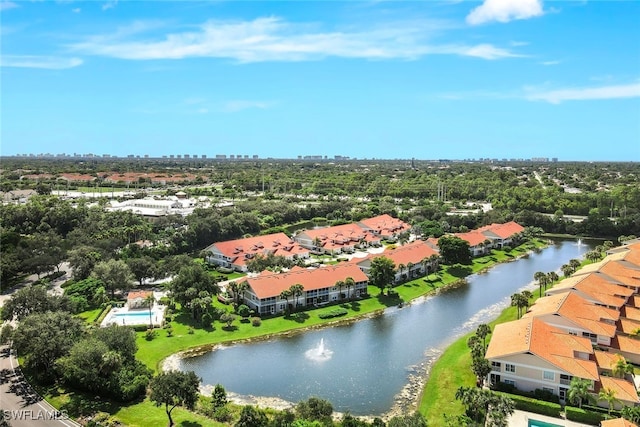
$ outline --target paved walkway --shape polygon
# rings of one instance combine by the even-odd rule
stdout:
[[[508,419],[509,427],[529,427],[529,420],[534,420],[541,421],[555,425],[565,427],[592,427],[592,426],[562,419],[542,415],[524,411],[516,410],[513,415]]]

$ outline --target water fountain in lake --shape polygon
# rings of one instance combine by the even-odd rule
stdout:
[[[582,246],[582,240],[583,239],[579,238],[578,237],[577,244],[579,247]]]
[[[317,346],[310,349],[305,352],[305,355],[308,359],[319,362],[323,362],[328,360],[333,356],[333,351],[325,347],[323,338],[321,338]]]

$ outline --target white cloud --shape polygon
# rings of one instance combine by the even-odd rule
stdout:
[[[10,1],[0,1],[0,11],[3,11],[19,7],[17,3]]]
[[[551,60],[549,61],[544,61],[540,63],[543,65],[548,66],[557,65],[561,63],[561,61],[557,60]]]
[[[113,8],[117,5],[118,1],[119,0],[111,0],[109,1],[108,1],[102,5],[102,10],[105,11]]]
[[[550,103],[557,104],[566,101],[593,100],[619,99],[622,98],[633,98],[640,97],[640,83],[633,83],[625,85],[616,85],[582,88],[574,88],[539,91],[531,88],[526,89],[526,99],[533,101],[545,101]]]
[[[477,57],[489,60],[493,60],[498,59],[509,57],[518,57],[523,55],[517,55],[512,53],[507,50],[499,48],[489,44],[482,44],[463,49],[461,54],[469,56]]]
[[[49,56],[21,55],[4,55],[0,60],[0,66],[5,67],[35,68],[44,69],[50,69],[54,70],[65,69],[76,67],[82,64],[83,60],[75,57],[69,58]]]
[[[484,0],[483,4],[473,9],[466,18],[466,22],[471,25],[478,25],[494,21],[505,23],[512,20],[527,19],[543,15],[542,0]]]
[[[133,29],[121,28],[111,34],[92,36],[81,42],[69,46],[72,51],[131,60],[176,59],[195,57],[226,58],[242,63],[273,61],[301,61],[318,60],[328,57],[353,58],[372,60],[398,59],[411,60],[430,54],[452,54],[491,59],[519,56],[507,50],[484,44],[475,46],[459,45],[434,45],[428,41],[433,32],[441,29],[441,22],[408,22],[390,24],[367,29],[344,31],[310,31],[311,25],[290,23],[275,17],[269,17],[246,21],[207,21],[195,31],[170,33],[154,38],[140,34],[146,31],[145,23],[136,23]],[[136,34],[136,41],[131,38]]]
[[[72,9],[72,12],[75,13],[80,13],[81,11],[81,9],[79,8],[76,8]]]
[[[273,102],[262,101],[248,100],[232,100],[224,103],[221,111],[230,113],[237,112],[248,109],[266,109],[271,107],[276,104]]]

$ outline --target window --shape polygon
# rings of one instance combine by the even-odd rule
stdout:
[[[505,372],[510,372],[514,373],[516,372],[515,365],[510,364],[506,363],[508,364],[505,364]]]
[[[504,382],[504,384],[510,385],[514,387],[516,387],[516,382],[512,380],[508,379],[505,379]]]
[[[547,381],[554,381],[555,379],[555,375],[553,372],[547,371],[543,371],[543,379]]]
[[[500,371],[501,369],[501,364],[502,363],[493,361],[492,360],[491,365],[494,371]]]
[[[543,387],[543,391],[550,392],[548,393],[555,394],[555,390],[552,388]]]

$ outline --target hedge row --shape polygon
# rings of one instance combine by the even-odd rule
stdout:
[[[569,420],[592,425],[598,425],[606,418],[605,414],[587,411],[576,407],[566,406],[565,409],[566,418]]]
[[[347,314],[348,312],[349,311],[343,308],[338,308],[327,312],[321,313],[318,315],[321,319],[325,319],[342,316]]]
[[[94,324],[100,325],[106,316],[110,311],[112,307],[111,304],[104,304],[103,307],[102,311],[98,314],[94,320]]]
[[[513,400],[515,404],[516,409],[548,416],[559,418],[562,408],[560,404],[556,403],[543,401],[528,397],[501,392],[496,392]]]

